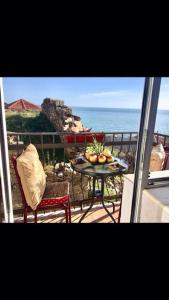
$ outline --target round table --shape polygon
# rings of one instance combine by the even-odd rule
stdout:
[[[92,164],[83,157],[79,157],[71,161],[71,165],[74,171],[78,172],[79,173],[93,177],[93,186],[92,199],[91,203],[89,207],[82,216],[78,222],[82,222],[83,219],[93,206],[95,197],[95,183],[97,178],[101,179],[101,203],[103,207],[108,214],[111,218],[113,222],[116,222],[114,218],[105,205],[104,200],[104,183],[106,178],[109,177],[113,177],[121,175],[127,172],[128,168],[128,164],[123,160],[118,158],[113,158],[113,163],[96,164]],[[113,165],[117,163],[117,167],[114,170]]]

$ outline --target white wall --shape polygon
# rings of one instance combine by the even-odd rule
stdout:
[[[145,223],[143,222],[150,223],[155,222],[159,223],[164,222],[169,222],[169,186],[165,186],[167,187],[163,187],[148,189],[143,191],[141,213],[140,222]],[[134,176],[133,174],[129,174],[124,176],[124,184],[122,201],[121,222],[123,223],[130,222],[131,206],[132,200],[133,184]],[[168,171],[153,172],[153,176],[155,177],[164,176],[169,176],[169,171],[167,170]]]

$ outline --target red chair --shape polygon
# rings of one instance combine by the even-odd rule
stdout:
[[[71,218],[70,199],[69,194],[64,195],[63,196],[57,195],[57,191],[62,192],[63,195],[65,190],[67,188],[68,191],[69,187],[69,183],[67,182],[56,182],[52,183],[47,183],[45,191],[42,199],[40,203],[34,212],[34,223],[37,223],[37,212],[40,210],[46,211],[55,208],[65,209],[65,213],[66,223],[71,223]],[[17,164],[16,159],[18,158],[14,154],[11,158],[14,167],[15,173],[21,194],[23,204],[24,214],[24,223],[27,223],[27,213],[31,211],[33,211],[29,205],[28,207],[24,193],[21,182],[19,174],[17,170]]]
[[[167,164],[168,166],[169,152],[167,151],[165,151],[165,156],[162,170],[166,170]]]
[[[84,142],[88,143],[92,143],[94,138],[99,142],[101,142],[101,144],[104,140],[105,134],[103,133],[98,133],[96,134],[74,134],[66,135],[64,136],[65,142],[70,143],[86,143]]]

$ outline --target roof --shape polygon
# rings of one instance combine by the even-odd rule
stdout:
[[[27,110],[38,110],[42,109],[38,106],[26,100],[22,99],[19,99],[9,104],[8,105],[8,109],[15,110],[20,110],[18,111]]]

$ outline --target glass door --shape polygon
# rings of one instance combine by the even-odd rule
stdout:
[[[142,199],[142,193],[144,188],[148,185],[149,165],[152,148],[153,142],[153,138],[155,126],[157,110],[160,89],[161,81],[161,77],[157,78],[153,77],[151,78],[149,77],[145,79],[145,83],[143,96],[141,117],[139,135],[137,147],[137,151],[135,171],[132,200],[131,215],[130,222],[140,222],[141,207]]]

